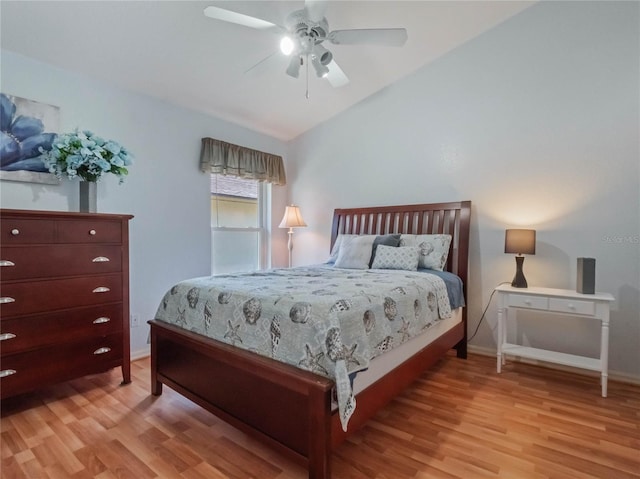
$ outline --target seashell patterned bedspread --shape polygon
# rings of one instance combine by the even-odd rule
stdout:
[[[439,320],[451,316],[451,309],[444,280],[430,273],[392,270],[357,270],[339,269],[328,266],[312,266],[195,278],[178,283],[166,293],[154,318],[221,341],[333,379],[336,384],[339,411],[342,426],[345,430],[356,405],[348,375],[366,369],[373,358],[419,334]]]

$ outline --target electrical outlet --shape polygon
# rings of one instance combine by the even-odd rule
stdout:
[[[140,326],[140,319],[139,315],[135,314],[132,314],[130,318],[130,326],[131,328],[135,328]]]

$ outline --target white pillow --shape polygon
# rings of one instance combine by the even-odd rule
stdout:
[[[344,238],[347,237],[354,237],[359,235],[349,234],[338,234],[338,235],[331,251],[329,259],[328,258],[327,263],[335,263],[337,259],[339,252],[340,247]]]
[[[445,234],[423,235],[406,235],[402,234],[400,242],[400,246],[416,246],[420,248],[419,267],[424,268],[442,271],[447,261],[452,235]]]
[[[408,246],[394,247],[383,245],[378,245],[375,257],[372,265],[372,269],[386,269],[405,270],[416,271],[418,266],[420,249],[416,246]]]
[[[349,269],[369,269],[369,265],[371,257],[373,244],[376,235],[354,235],[350,237],[343,237],[335,264],[335,267]]]

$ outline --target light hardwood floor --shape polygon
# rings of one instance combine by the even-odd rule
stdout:
[[[610,381],[608,398],[601,398],[598,379],[508,361],[504,373],[497,375],[493,358],[471,355],[467,361],[450,356],[438,363],[334,452],[332,465],[334,479],[462,478],[510,478],[517,479],[556,478],[605,479],[640,478],[640,387]],[[1,438],[2,479],[86,478],[299,479],[306,478],[305,470],[229,426],[166,387],[158,399],[150,395],[148,358],[132,363],[132,384],[119,386],[120,370],[92,376],[2,401]]]

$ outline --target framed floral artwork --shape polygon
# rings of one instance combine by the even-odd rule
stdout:
[[[53,184],[60,183],[54,174],[50,174],[40,158],[41,153],[39,149],[50,150],[59,129],[60,111],[58,107],[15,96],[0,93],[0,180]]]

